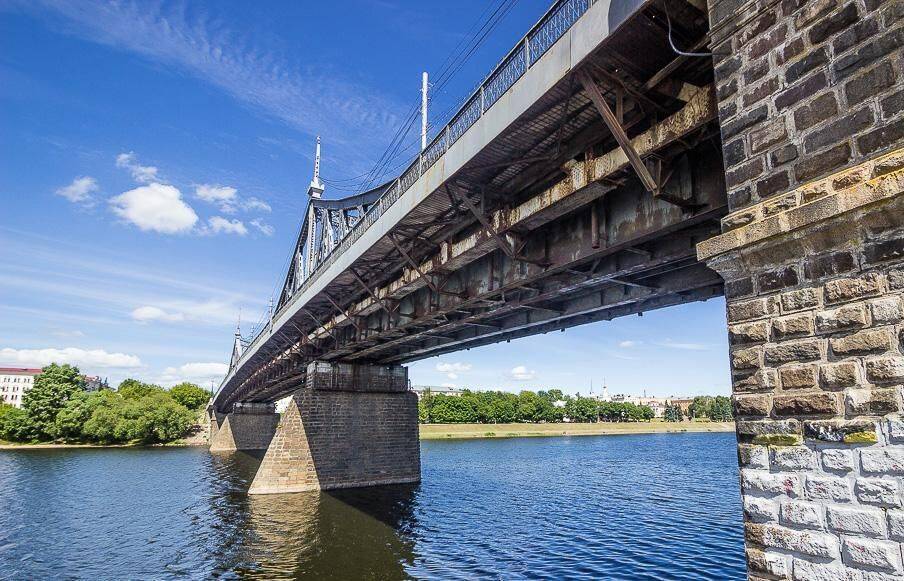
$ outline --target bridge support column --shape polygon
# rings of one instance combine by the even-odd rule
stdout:
[[[903,575],[904,501],[904,418],[901,414],[904,374],[904,149],[867,161],[787,193],[778,207],[773,199],[729,214],[728,224],[742,212],[753,212],[757,219],[698,245],[698,254],[726,280],[727,313],[749,576],[756,579],[858,578],[862,570]]]
[[[232,412],[227,414],[219,413],[213,410],[209,411],[210,425],[210,451],[217,452],[244,450],[266,450],[272,439],[279,421],[279,414],[275,413],[274,404],[250,403],[237,403]]]
[[[315,362],[308,365],[304,388],[297,391],[282,418],[250,489],[249,494],[281,493],[416,482],[420,481],[420,460],[417,415],[417,396],[407,389],[407,369],[400,366],[376,366]]]

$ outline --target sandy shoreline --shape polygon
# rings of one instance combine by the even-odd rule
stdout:
[[[420,424],[420,440],[455,439],[523,437],[646,434],[698,432],[733,432],[735,428],[734,422],[686,422],[674,423],[656,421],[652,422],[636,422],[614,423],[609,422],[570,424],[564,423],[556,424]]]

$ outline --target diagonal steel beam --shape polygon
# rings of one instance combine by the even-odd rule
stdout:
[[[361,278],[353,268],[349,268],[349,271],[355,279],[378,305],[390,315],[393,313],[384,303],[374,292]]]
[[[616,117],[605,100],[597,85],[586,71],[580,71],[577,76],[588,96],[592,101],[616,140],[626,155],[630,163],[646,189],[654,196],[658,195],[659,188],[619,123]]]
[[[412,269],[413,268],[419,276],[428,286],[434,293],[438,293],[439,290],[432,280],[425,276],[420,267],[402,247],[395,239],[391,232],[387,236],[394,247],[403,257]]]

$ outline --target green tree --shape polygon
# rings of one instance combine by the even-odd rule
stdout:
[[[107,390],[96,392],[87,392],[81,391],[73,394],[56,416],[54,428],[54,437],[69,440],[79,440],[84,439],[83,428],[97,408],[109,404],[110,400],[119,397]]]
[[[600,409],[599,402],[594,399],[579,396],[569,400],[566,404],[565,413],[573,422],[595,422],[599,419],[600,413]]]
[[[696,418],[711,418],[712,414],[712,407],[714,400],[712,396],[698,396],[693,399],[693,401],[689,407],[688,412],[689,417]]]
[[[668,404],[665,409],[664,413],[664,417],[665,421],[670,422],[679,422],[683,420],[683,415],[680,406],[673,404]]]
[[[732,407],[730,398],[725,396],[716,396],[713,400],[710,417],[714,421],[721,421],[719,422],[730,421],[733,419]]]
[[[171,388],[169,392],[173,400],[191,410],[197,410],[207,403],[210,399],[210,393],[206,390],[193,383],[183,382]]]
[[[67,364],[59,365],[53,363],[42,369],[42,373],[35,378],[33,386],[22,397],[22,408],[28,416],[33,430],[33,439],[46,440],[54,437],[54,431],[56,416],[73,394],[84,389],[84,382],[78,368]]]
[[[116,391],[125,399],[137,399],[155,392],[163,391],[163,388],[157,385],[145,383],[133,378],[127,378],[121,382]]]
[[[16,442],[23,442],[33,439],[34,429],[28,415],[24,410],[5,403],[0,403],[0,439]]]

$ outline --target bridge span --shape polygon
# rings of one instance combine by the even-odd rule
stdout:
[[[310,199],[281,294],[269,321],[249,343],[237,335],[229,370],[211,403],[212,449],[268,449],[250,492],[282,492],[417,481],[420,476],[416,396],[407,389],[405,362],[724,294],[726,298],[730,357],[751,578],[833,578],[864,571],[904,572],[898,541],[904,537],[891,512],[902,507],[904,432],[900,418],[904,380],[904,186],[904,26],[899,3],[877,0],[559,0],[507,55],[399,178],[351,198],[325,199],[317,173],[308,191]],[[879,523],[861,539],[843,525],[845,509],[861,522]],[[272,403],[289,394],[293,402],[277,419]]]

